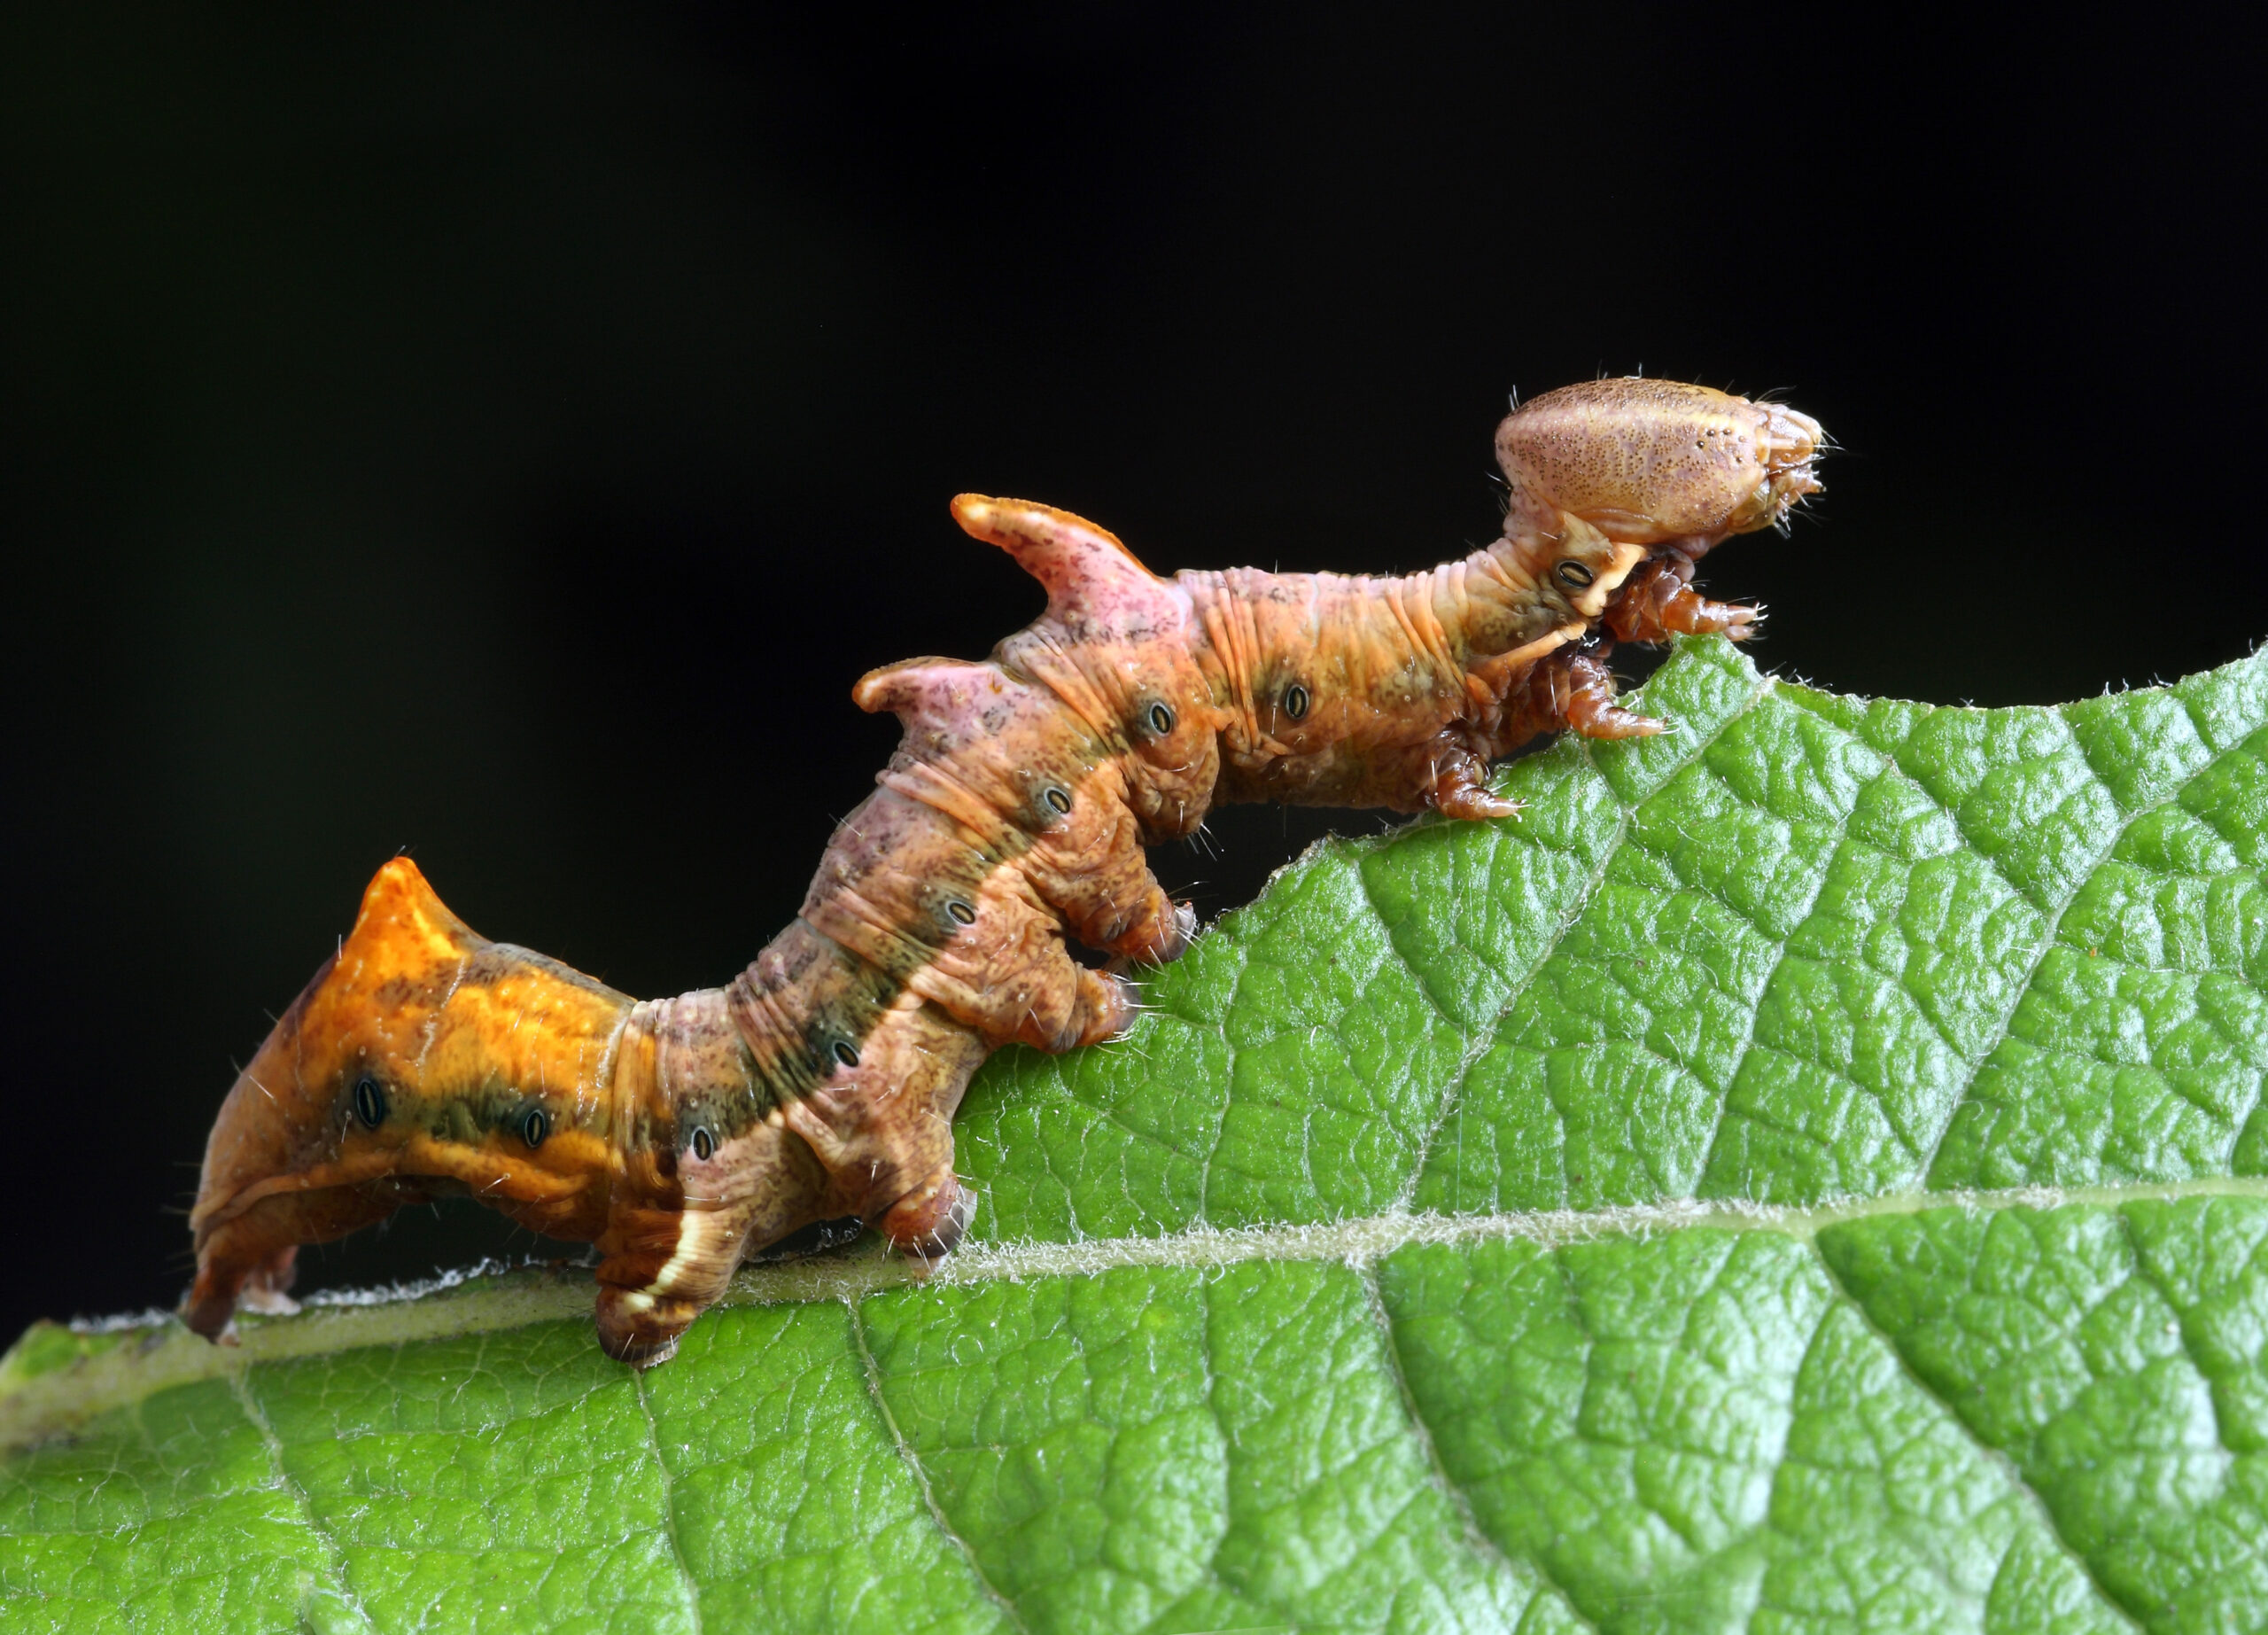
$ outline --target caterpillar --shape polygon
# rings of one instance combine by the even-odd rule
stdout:
[[[1606,661],[1617,642],[1656,642],[1681,631],[1751,635],[1758,611],[1710,601],[1692,588],[1693,564],[1724,537],[1778,524],[1810,493],[1824,432],[1809,416],[1697,386],[1636,378],[1601,380],[1540,395],[1505,417],[1495,437],[1509,496],[1503,537],[1458,560],[1402,578],[1195,570],[1158,579],[1112,533],[1062,510],[970,494],[951,502],[963,530],[1006,551],[1046,589],[1046,611],[980,662],[919,658],[869,673],[853,689],[860,708],[898,715],[904,736],[874,790],[834,832],[797,917],[727,986],[638,1001],[537,953],[480,938],[447,908],[407,857],[379,869],[352,929],[237,1077],[210,1133],[191,1221],[198,1266],[182,1315],[208,1339],[227,1335],[235,1309],[285,1310],[299,1244],[332,1240],[411,1203],[468,1193],[545,1234],[596,1243],[597,1336],[611,1357],[642,1366],[665,1359],[744,1257],[812,1222],[856,1217],[923,1262],[948,1253],[971,1221],[975,1196],[955,1178],[951,1120],[973,1071],[1011,1041],[1055,1052],[1119,1038],[1137,1014],[1129,967],[1175,959],[1198,928],[1149,871],[1143,846],[1191,835],[1215,804],[1266,799],[1502,820],[1518,809],[1487,785],[1489,764],[1542,733],[1641,736],[1662,725],[1619,706]],[[1113,958],[1099,970],[1072,957],[1068,938]]]

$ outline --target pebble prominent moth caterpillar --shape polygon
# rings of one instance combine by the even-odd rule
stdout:
[[[1601,380],[1538,396],[1503,421],[1495,442],[1511,494],[1503,538],[1460,560],[1402,578],[1231,571],[1153,577],[1112,533],[1049,506],[964,494],[951,508],[966,532],[1009,551],[1048,591],[1045,614],[976,663],[920,658],[872,672],[853,690],[861,708],[897,713],[905,731],[874,792],[835,829],[798,917],[726,987],[638,1002],[536,953],[480,938],[445,907],[407,858],[386,863],[368,889],[353,932],[287,1010],[228,1095],[208,1141],[192,1223],[198,1267],[183,1313],[192,1329],[219,1338],[237,1307],[281,1304],[299,1243],[332,1240],[410,1203],[468,1193],[545,1234],[597,1243],[597,1333],[611,1356],[638,1364],[662,1360],[748,1253],[814,1221],[858,1216],[920,1257],[950,1251],[974,1210],[954,1175],[951,1118],[976,1065],[1011,1040],[1057,1052],[1122,1033],[1134,1014],[1127,979],[1075,962],[1065,937],[1134,963],[1174,959],[1197,928],[1149,873],[1143,845],[1189,836],[1216,803],[1262,799],[1504,819],[1517,809],[1486,786],[1487,766],[1542,732],[1642,736],[1660,725],[1619,707],[1605,661],[1614,642],[1658,642],[1676,632],[1750,633],[1755,610],[1706,601],[1690,588],[1693,562],[1726,536],[1778,524],[1811,492],[1824,434],[1809,417],[1697,386],[1637,378]]]

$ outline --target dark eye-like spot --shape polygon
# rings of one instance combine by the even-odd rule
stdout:
[[[374,1077],[365,1074],[355,1085],[353,1099],[356,1115],[368,1128],[376,1129],[386,1119],[388,1109],[388,1101],[384,1091]]]
[[[1068,792],[1060,788],[1050,788],[1045,791],[1044,798],[1047,805],[1060,814],[1068,814],[1072,808],[1072,798]]]
[[[1147,711],[1147,719],[1151,728],[1155,735],[1161,737],[1170,735],[1175,727],[1175,716],[1170,708],[1162,703],[1153,703]]]
[[[549,1115],[541,1107],[531,1107],[522,1115],[518,1125],[519,1134],[531,1150],[540,1148],[550,1132],[551,1122]]]
[[[963,926],[974,924],[977,917],[976,909],[968,903],[956,899],[946,903],[946,911],[951,917]]]
[[[1302,685],[1295,682],[1286,689],[1281,700],[1284,712],[1295,721],[1303,720],[1309,709],[1310,700],[1308,689]]]
[[[707,1162],[712,1156],[715,1149],[714,1139],[707,1127],[696,1126],[691,1133],[690,1146],[696,1161]]]
[[[1557,564],[1557,573],[1563,582],[1574,588],[1588,588],[1594,581],[1594,574],[1587,566],[1572,559]]]
[[[836,1040],[832,1047],[832,1053],[838,1064],[846,1069],[854,1069],[858,1066],[860,1059],[858,1050],[849,1041]]]

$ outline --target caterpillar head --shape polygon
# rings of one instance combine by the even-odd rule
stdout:
[[[1794,507],[1821,488],[1814,462],[1830,447],[1820,422],[1792,409],[1675,381],[1626,377],[1583,383],[1542,394],[1514,410],[1498,426],[1495,447],[1511,495],[1505,535],[1517,543],[1555,539],[1568,518],[1579,518],[1612,541],[1698,557],[1727,536],[1783,524]]]
[[[481,938],[442,904],[408,859],[394,858],[370,883],[353,930],[283,1016],[229,1092],[209,1138],[191,1221],[198,1266],[183,1315],[196,1331],[218,1338],[239,1302],[279,1299],[290,1282],[295,1244],[336,1239],[411,1202],[472,1192],[532,1226],[563,1235],[594,1237],[604,1215],[610,1047],[631,1001],[549,959]]]

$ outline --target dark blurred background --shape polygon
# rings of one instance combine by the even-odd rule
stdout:
[[[791,915],[833,821],[861,798],[896,734],[847,699],[863,669],[924,651],[977,657],[1041,603],[1005,558],[959,536],[944,508],[964,487],[1048,499],[1112,526],[1153,565],[1422,566],[1495,534],[1490,432],[1507,393],[1634,370],[1790,396],[1846,446],[1793,538],[1743,540],[1709,561],[1711,588],[1773,606],[1761,662],[1837,689],[1992,704],[2062,700],[2233,659],[2268,629],[2249,502],[2259,492],[2260,109],[2252,52],[2194,17],[2068,11],[2038,35],[1899,12],[1845,24],[1713,7],[1229,8],[1103,4],[987,11],[451,4],[424,7],[12,7],[0,42],[0,527],[4,527],[7,1231],[0,1340],[32,1318],[171,1304],[187,1277],[185,1208],[206,1126],[239,1062],[347,926],[371,870],[405,848],[470,923],[650,995],[725,980]],[[308,1283],[368,1281],[531,1242],[470,1205],[307,1257]],[[1322,830],[1374,817],[1230,813],[1218,856],[1162,852],[1160,870],[1215,914]]]

